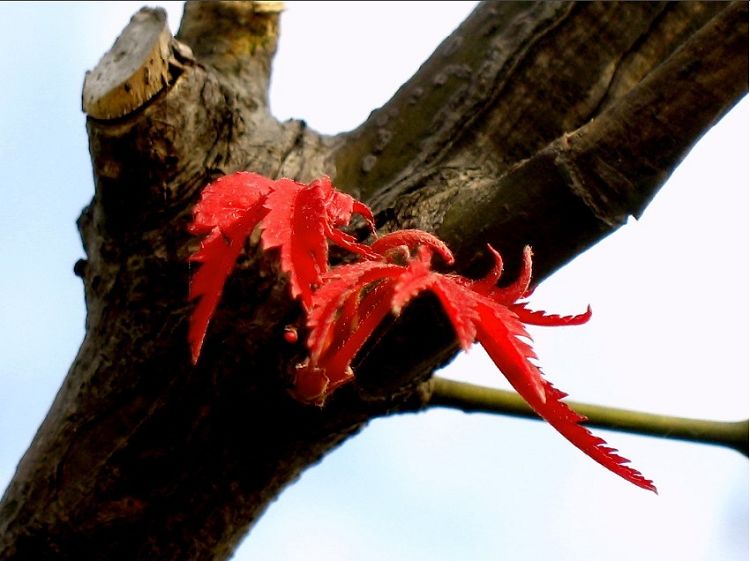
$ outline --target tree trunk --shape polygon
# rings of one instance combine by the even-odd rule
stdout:
[[[84,283],[87,307],[86,338],[53,404],[0,503],[0,560],[224,560],[284,486],[375,417],[424,408],[430,393],[429,375],[457,351],[450,327],[431,298],[420,299],[356,358],[357,382],[341,390],[322,408],[300,405],[286,394],[294,366],[305,357],[304,345],[284,342],[283,328],[302,319],[273,258],[249,244],[228,284],[196,367],[191,364],[187,341],[189,256],[196,244],[185,229],[203,185],[237,169],[309,181],[323,174],[373,207],[380,232],[412,226],[438,233],[456,253],[464,274],[481,274],[489,263],[484,247],[490,242],[504,254],[512,273],[525,244],[534,246],[537,282],[641,212],[694,143],[747,92],[747,3],[482,3],[399,91],[356,130],[334,136],[319,135],[300,121],[277,122],[268,111],[268,83],[278,36],[280,2],[196,2],[187,4],[179,32],[172,38],[163,11],[142,8],[86,80],[83,95],[96,190],[78,223],[87,257],[75,266]]]

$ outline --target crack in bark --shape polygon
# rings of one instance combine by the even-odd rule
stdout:
[[[291,133],[292,139],[283,149],[278,167],[273,177],[277,178],[282,177],[288,177],[291,179],[298,179],[300,174],[304,167],[304,157],[301,155],[304,149],[307,126],[304,120],[291,120],[284,125],[287,130],[291,129]],[[289,161],[294,157],[299,157],[301,161],[296,164],[297,170],[295,173],[288,173],[290,166]]]
[[[391,181],[383,186],[374,194],[367,197],[368,202],[376,213],[393,206],[396,200],[421,188],[440,162],[448,159],[457,144],[461,142],[467,131],[471,131],[487,111],[491,109],[513,79],[518,68],[526,61],[535,47],[568,18],[575,6],[573,2],[564,3],[542,4],[542,10],[549,10],[538,18],[516,17],[510,25],[508,31],[496,40],[483,63],[475,72],[478,78],[471,81],[465,89],[459,89],[435,116],[427,130],[430,139],[429,143],[422,143],[419,152],[403,170]],[[523,36],[522,48],[515,51],[511,45],[503,45]],[[479,17],[479,9],[469,17]],[[503,56],[507,50],[510,55]]]
[[[617,82],[619,72],[623,69],[623,64],[629,57],[638,52],[646,41],[658,26],[663,22],[665,14],[670,8],[669,2],[654,2],[654,4],[660,4],[661,8],[654,17],[627,50],[623,51],[616,62],[613,61],[612,70],[608,77],[607,83],[601,96],[599,101],[586,118],[585,121],[592,119],[603,111],[611,101],[612,86]]]
[[[611,210],[607,205],[607,196],[592,182],[586,181],[586,175],[576,162],[569,141],[569,135],[565,135],[552,149],[554,161],[562,173],[570,190],[585,204],[596,218],[608,229],[614,230],[625,224],[627,220],[627,215],[612,214]],[[634,187],[633,183],[629,181],[612,166],[607,166],[612,172],[608,178],[610,181],[603,180],[603,184],[613,186],[615,191],[626,193],[632,191]],[[598,160],[601,164],[605,164],[602,160]],[[615,178],[619,180],[615,182]]]

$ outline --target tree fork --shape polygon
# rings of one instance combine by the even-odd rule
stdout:
[[[274,262],[250,246],[226,288],[198,365],[192,367],[187,342],[189,254],[195,243],[184,230],[201,187],[218,176],[244,169],[306,181],[326,173],[339,185],[375,205],[382,231],[415,224],[431,231],[458,231],[477,186],[484,185],[501,209],[506,195],[514,216],[575,231],[578,214],[527,198],[523,206],[502,184],[561,139],[586,129],[586,123],[625,119],[620,109],[648,79],[656,108],[667,111],[680,93],[675,84],[652,78],[705,33],[718,33],[707,46],[725,50],[720,58],[692,50],[684,71],[709,94],[695,99],[704,117],[695,126],[668,129],[680,149],[654,179],[653,169],[636,166],[628,180],[660,186],[691,145],[747,91],[747,5],[743,3],[568,4],[490,3],[480,5],[385,106],[354,131],[328,137],[309,130],[302,121],[279,122],[269,113],[267,92],[282,7],[276,2],[190,2],[176,37],[171,37],[162,11],[141,9],[86,80],[83,96],[95,183],[95,196],[78,221],[87,258],[75,267],[84,282],[87,308],[86,338],[52,406],[0,503],[0,560],[226,559],[271,501],[304,470],[375,417],[420,408],[429,400],[429,387],[418,384],[454,353],[451,335],[439,317],[428,298],[420,302],[395,325],[384,328],[376,353],[363,352],[357,367],[363,382],[341,390],[324,409],[299,405],[285,394],[291,371],[306,351],[283,340],[283,327],[301,317]],[[464,253],[478,255],[486,242],[498,240],[510,259],[524,242],[516,218],[489,224],[468,223],[449,240]],[[586,236],[549,237],[537,250],[543,254],[537,278],[542,278],[612,230],[595,220]],[[603,126],[589,145],[627,152],[634,138]],[[554,166],[529,178],[557,186],[561,170]],[[574,163],[584,175],[600,173],[600,162],[582,157]]]

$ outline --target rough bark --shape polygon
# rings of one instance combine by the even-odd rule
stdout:
[[[298,321],[300,310],[290,299],[274,260],[249,245],[228,285],[197,366],[192,368],[186,340],[188,268],[186,257],[195,245],[184,230],[202,186],[220,175],[243,169],[307,181],[324,173],[374,207],[381,231],[412,225],[439,233],[457,252],[468,273],[481,272],[487,241],[500,248],[511,263],[526,242],[534,245],[538,281],[641,211],[691,147],[747,90],[747,3],[489,3],[480,5],[390,101],[353,132],[322,136],[299,121],[278,122],[269,113],[267,92],[281,8],[276,2],[198,2],[189,4],[176,39],[169,34],[162,11],[142,9],[86,81],[83,98],[96,186],[93,199],[78,221],[87,257],[75,266],[84,283],[88,313],[86,338],[49,412],[0,503],[0,560],[226,559],[269,502],[304,470],[374,417],[424,407],[430,390],[425,378],[455,353],[451,331],[429,298],[419,300],[400,320],[383,328],[375,348],[364,349],[357,362],[358,383],[341,390],[323,409],[296,404],[286,393],[291,369],[304,355],[302,344],[291,346],[281,337],[284,325]]]

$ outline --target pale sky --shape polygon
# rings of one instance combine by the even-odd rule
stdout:
[[[543,423],[485,415],[435,411],[378,421],[309,470],[274,503],[233,558],[239,561],[499,560],[614,561],[677,559],[684,561],[746,561],[748,549],[748,462],[737,452],[706,446],[597,431],[659,486],[658,497],[628,484],[593,462]],[[535,345],[547,377],[576,400],[699,418],[737,420],[748,416],[748,150],[748,102],[744,100],[698,143],[638,222],[633,221],[540,285],[531,303],[550,312],[573,313],[592,305],[594,317],[585,327],[534,330]],[[0,485],[5,486],[58,389],[82,339],[84,314],[81,283],[71,271],[82,250],[74,222],[94,192],[79,94],[84,74],[104,53],[142,2],[101,3],[0,3],[0,48],[7,54],[0,61],[4,85],[0,90],[0,238],[4,255],[0,287]],[[288,2],[272,81],[271,106],[278,118],[304,118],[312,127],[329,134],[354,127],[382,104],[474,7],[471,2]],[[479,351],[456,359],[442,375],[505,387],[503,378]],[[183,6],[165,2],[174,31]]]

